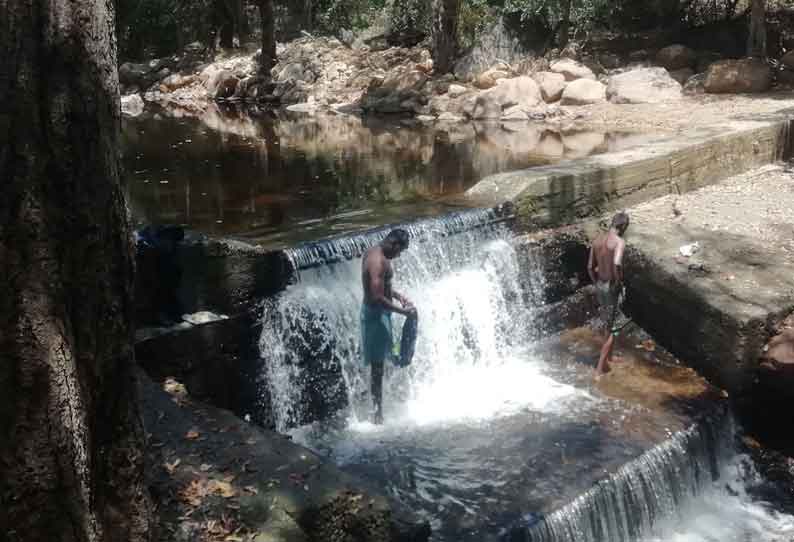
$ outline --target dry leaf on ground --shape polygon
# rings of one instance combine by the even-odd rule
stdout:
[[[167,470],[169,474],[173,474],[181,463],[181,459],[177,458],[176,460],[170,463],[169,462],[165,462],[163,466]]]
[[[191,429],[186,433],[185,438],[186,439],[190,440],[194,440],[198,438],[199,437],[199,433],[196,429]]]

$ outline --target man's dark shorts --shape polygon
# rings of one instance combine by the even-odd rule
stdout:
[[[602,282],[600,281],[595,284],[596,296],[598,304],[598,314],[601,324],[606,332],[617,335],[617,331],[615,328],[615,323],[619,313],[620,295],[620,287],[615,282]]]

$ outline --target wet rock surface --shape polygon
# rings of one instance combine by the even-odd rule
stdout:
[[[429,525],[370,488],[366,483],[337,469],[310,451],[291,442],[285,437],[245,422],[228,412],[194,401],[178,381],[171,380],[160,387],[139,373],[139,388],[145,429],[148,435],[147,458],[148,483],[159,508],[159,540],[202,542],[214,540],[277,541],[321,540],[375,542],[419,542],[429,539]]]

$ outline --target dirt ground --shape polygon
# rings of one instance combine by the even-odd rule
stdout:
[[[608,102],[587,106],[570,107],[571,112],[582,114],[580,123],[586,127],[662,133],[681,133],[687,130],[718,124],[722,121],[735,120],[763,120],[777,114],[786,113],[794,116],[794,90],[781,90],[769,93],[754,95],[721,95],[707,94],[684,96],[681,101],[659,104],[615,104]]]

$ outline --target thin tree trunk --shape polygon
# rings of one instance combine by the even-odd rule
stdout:
[[[570,29],[570,22],[571,0],[563,0],[561,18],[558,28],[557,39],[557,43],[560,48],[564,48],[568,44]]]
[[[262,31],[262,47],[259,70],[259,74],[264,77],[269,79],[271,70],[276,63],[275,17],[273,0],[259,0]]]
[[[457,52],[457,29],[460,0],[434,0],[433,11],[432,42],[432,52],[435,74],[450,73],[454,67],[455,56]]]
[[[0,531],[2,540],[64,542],[145,541],[150,539],[151,509],[143,475],[143,436],[134,386],[132,335],[132,291],[134,264],[130,227],[119,172],[119,102],[113,0],[7,0],[0,3],[0,163]]]
[[[766,13],[765,6],[765,0],[752,0],[747,51],[748,56],[753,57],[762,58],[766,58],[766,40],[765,17]]]

